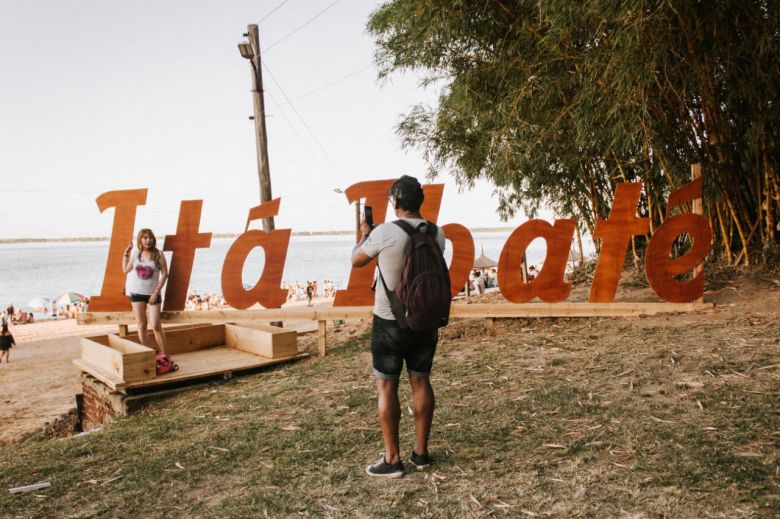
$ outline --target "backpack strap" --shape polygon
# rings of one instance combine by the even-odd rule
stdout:
[[[435,235],[437,231],[437,226],[433,223],[426,220],[422,222],[415,227],[408,222],[402,219],[399,219],[392,222],[398,226],[406,232],[410,237],[417,232],[421,232],[423,226],[427,227],[426,233],[431,235]]]

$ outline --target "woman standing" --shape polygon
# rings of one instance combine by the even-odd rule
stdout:
[[[4,355],[6,358],[6,362],[9,363],[10,361],[10,348],[15,345],[14,339],[11,333],[9,332],[7,324],[4,323],[2,326],[2,331],[0,331],[0,364]]]
[[[146,311],[148,305],[149,317],[161,354],[167,356],[165,335],[161,323],[161,291],[168,277],[168,270],[165,256],[156,246],[156,238],[152,230],[145,228],[139,231],[137,237],[137,251],[133,253],[133,243],[129,245],[124,252],[123,261],[123,272],[128,274],[126,284],[126,292],[129,296],[137,322],[140,341],[145,346],[150,347],[147,329],[147,320]]]

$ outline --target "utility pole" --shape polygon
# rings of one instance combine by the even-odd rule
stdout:
[[[249,60],[252,68],[252,92],[257,153],[258,173],[260,185],[260,197],[261,203],[270,201],[272,197],[269,161],[268,155],[264,100],[258,25],[250,24],[244,36],[249,40],[238,44],[242,57]],[[267,233],[274,229],[274,217],[263,218],[263,228]]]

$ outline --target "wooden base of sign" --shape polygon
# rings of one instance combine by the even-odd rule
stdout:
[[[712,307],[712,303],[626,302],[606,303],[552,303],[500,304],[453,304],[451,311],[451,318],[481,318],[486,320],[489,333],[495,334],[495,318],[596,317],[625,317],[651,315],[662,313],[683,313]],[[372,318],[372,306],[354,307],[332,307],[322,308],[300,307],[281,309],[199,311],[162,312],[162,322],[185,324],[230,322],[294,320],[313,320],[318,322],[318,353],[320,357],[325,356],[328,320],[367,320]],[[83,325],[116,324],[122,326],[135,323],[135,316],[129,312],[86,312],[78,315],[78,323]]]
[[[615,302],[611,303],[562,303],[488,304],[456,304],[452,306],[451,316],[457,318],[482,318],[537,317],[621,317],[688,312],[711,307],[712,303],[626,302]],[[178,324],[211,322],[301,320],[357,320],[370,319],[372,315],[372,307],[368,306],[352,307],[305,308],[242,310],[200,311],[162,312],[162,322]],[[78,315],[78,325],[99,325],[112,324],[123,325],[136,323],[134,315],[129,312],[86,312]]]
[[[156,376],[154,356],[155,351],[138,343],[137,334],[130,334],[123,338],[116,335],[106,335],[82,338],[81,357],[73,361],[81,370],[98,379],[114,391],[172,384],[212,376],[257,368],[306,356],[298,353],[296,331],[250,323],[236,325],[227,323],[215,325],[195,325],[167,331],[168,352],[179,367],[178,371]]]

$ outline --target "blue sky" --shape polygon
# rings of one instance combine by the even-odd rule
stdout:
[[[283,1],[53,1],[0,2],[0,60],[3,70],[0,85],[0,213],[3,223],[0,238],[106,236],[111,230],[111,213],[100,214],[94,200],[103,191],[149,187],[147,205],[139,209],[135,227],[149,226],[161,234],[174,233],[180,200],[203,199],[202,231],[241,232],[248,209],[259,202],[250,84],[250,67],[236,49],[248,24],[260,21]],[[260,23],[260,37],[267,69],[264,73],[273,195],[283,199],[276,226],[301,231],[353,229],[353,213],[344,196],[332,191],[362,180],[393,178],[405,173],[422,177],[427,169],[418,151],[403,151],[394,129],[402,113],[417,103],[435,104],[436,92],[419,88],[415,75],[398,75],[380,85],[373,62],[373,42],[364,30],[367,17],[381,2],[355,0],[289,0]],[[449,175],[437,180],[446,184],[440,223],[458,222],[468,226],[518,226],[525,218],[519,217],[508,223],[499,222],[491,187],[483,183],[462,194]],[[293,31],[325,9],[323,14],[298,31]]]

